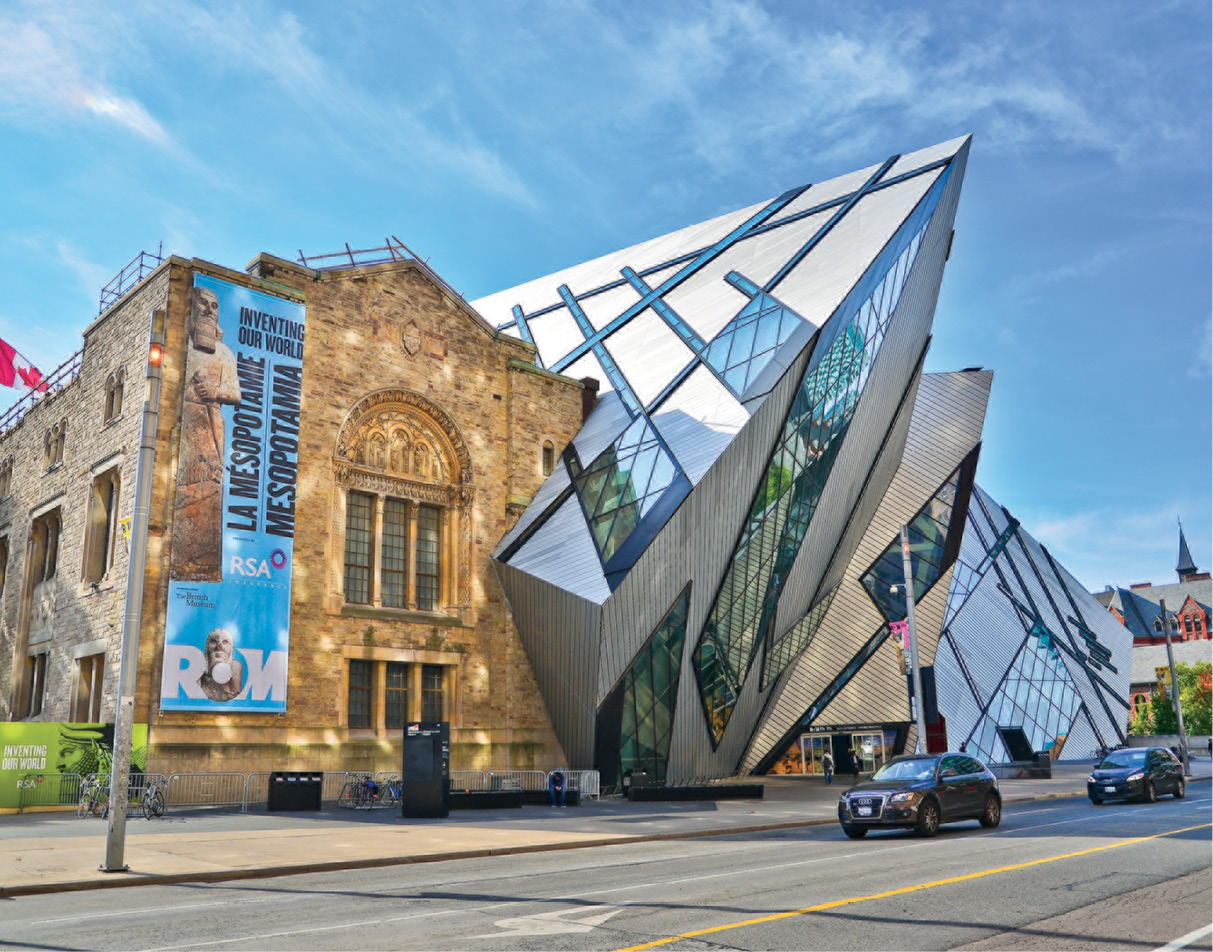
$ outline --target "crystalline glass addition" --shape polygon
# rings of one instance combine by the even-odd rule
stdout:
[[[943,574],[943,555],[962,470],[958,468],[907,526],[907,537],[910,544],[910,557],[915,601],[920,600]],[[902,621],[907,616],[904,591],[894,595],[890,587],[905,585],[904,567],[900,538],[896,538],[881,557],[860,579],[873,602],[888,621]]]
[[[777,350],[803,321],[799,316],[762,290],[754,288],[752,299],[717,335],[704,353],[704,359],[737,395],[741,396],[766,366]],[[738,276],[732,276],[735,284],[743,280]]]
[[[695,652],[701,694],[713,738],[718,742],[726,727],[764,631],[773,615],[781,586],[797,554],[874,363],[914,261],[939,192],[933,189],[923,207],[926,213],[906,224],[902,250],[818,362],[812,364],[798,389],[762,483]]]
[[[646,416],[637,416],[620,437],[597,457],[574,479],[595,543],[604,562],[609,560],[673,481],[679,470]]]
[[[767,649],[763,666],[763,686],[768,685],[782,673],[785,669],[810,643],[833,600],[837,590],[837,585],[811,607],[808,613],[777,641]]]
[[[1063,660],[1054,646],[1055,636],[1038,622],[1031,630],[1025,644],[991,702],[972,739],[979,756],[990,762],[1005,762],[1011,759],[1004,746],[998,727],[1022,727],[1034,750],[1059,753],[1081,705],[1081,701]]]
[[[688,587],[640,651],[624,677],[621,727],[619,777],[627,771],[645,770],[660,784],[665,780],[684,643],[690,592]]]

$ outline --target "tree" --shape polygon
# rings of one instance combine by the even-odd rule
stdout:
[[[1171,699],[1165,696],[1160,690],[1156,690],[1151,697],[1150,704],[1150,716],[1154,729],[1154,733],[1163,735],[1176,734],[1178,730],[1178,725]]]
[[[1213,696],[1213,663],[1204,661],[1191,664],[1177,664],[1176,675],[1180,685],[1180,696],[1186,733],[1190,735],[1210,734],[1213,718],[1211,703]]]
[[[1148,701],[1142,700],[1137,703],[1137,712],[1130,724],[1129,734],[1139,736],[1149,736],[1154,734],[1154,728],[1150,713],[1151,705]]]

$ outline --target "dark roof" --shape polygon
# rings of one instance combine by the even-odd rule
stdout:
[[[1176,570],[1181,578],[1186,575],[1196,573],[1198,570],[1193,560],[1189,549],[1181,526],[1179,532],[1179,556]]]

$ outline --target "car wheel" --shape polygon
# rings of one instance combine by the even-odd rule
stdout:
[[[868,831],[866,828],[843,824],[841,828],[848,838],[855,839],[861,839],[865,837]]]
[[[1142,801],[1148,803],[1152,803],[1156,801],[1156,792],[1155,787],[1152,781],[1146,780],[1143,785]]]
[[[1186,784],[1184,778],[1180,777],[1177,781],[1174,796],[1175,799],[1180,799],[1184,798],[1186,791]]]
[[[924,837],[932,837],[937,833],[940,821],[938,805],[932,800],[927,799],[920,805],[916,827],[917,835]]]
[[[1103,804],[1104,802],[1103,798],[1094,795],[1090,795],[1089,799],[1093,805],[1099,806]]]
[[[980,822],[983,827],[992,828],[999,826],[1001,819],[1001,805],[998,798],[995,794],[989,793],[986,798],[983,812],[980,818]]]

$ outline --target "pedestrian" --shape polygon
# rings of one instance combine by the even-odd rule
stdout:
[[[960,746],[960,753],[967,753],[967,741],[962,743]]]
[[[559,770],[555,770],[549,776],[549,793],[552,807],[565,807],[565,779],[564,774]]]
[[[821,764],[825,779],[826,785],[832,785],[832,781],[834,772],[834,761],[831,753],[827,751],[822,754]]]
[[[1211,759],[1213,759],[1213,737],[1210,737],[1208,744],[1208,753]]]
[[[860,751],[857,748],[850,751],[851,758],[853,777],[855,783],[859,782],[861,763]]]

